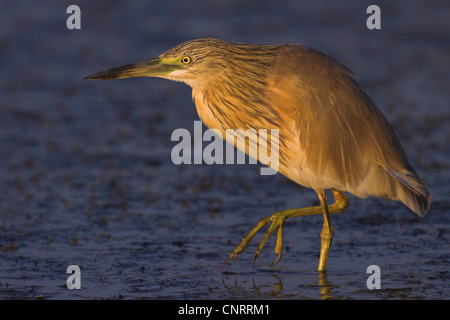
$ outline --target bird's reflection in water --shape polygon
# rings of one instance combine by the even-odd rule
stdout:
[[[331,291],[333,287],[334,286],[330,284],[327,277],[326,271],[318,271],[318,279],[319,277],[318,285],[320,289],[320,294],[322,299],[332,299],[333,297],[331,293]]]
[[[299,278],[297,283],[294,282],[293,275],[289,273],[285,275],[278,273],[270,274],[269,277],[262,276],[248,275],[248,278],[243,274],[225,272],[222,279],[222,283],[227,291],[231,293],[234,297],[238,298],[242,296],[253,296],[256,298],[283,299],[333,299],[333,290],[334,286],[328,281],[327,273],[325,271],[317,272],[318,277],[318,281],[308,276],[313,281],[304,282],[305,277]],[[316,272],[308,274],[312,275]]]

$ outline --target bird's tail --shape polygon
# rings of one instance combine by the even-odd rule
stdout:
[[[425,216],[429,210],[430,204],[430,195],[426,188],[416,173],[412,170],[402,169],[394,171],[386,167],[383,168],[394,178],[399,182],[396,185],[396,195],[398,199],[414,212],[421,217]]]

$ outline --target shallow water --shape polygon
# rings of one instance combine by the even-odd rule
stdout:
[[[365,26],[367,4],[361,1],[332,2],[275,1],[271,3],[231,1],[221,5],[205,0],[191,7],[180,1],[145,3],[137,1],[78,1],[82,14],[82,29],[69,31],[66,27],[68,2],[20,2],[1,4],[0,35],[0,210],[0,299],[440,299],[447,299],[449,292],[449,217],[450,205],[449,144],[450,140],[448,94],[450,56],[448,19],[450,7],[447,1],[379,2],[382,12],[382,29],[370,31]],[[212,36],[233,41],[260,43],[301,43],[323,51],[350,68],[392,124],[401,140],[413,165],[432,195],[431,210],[424,219],[418,218],[402,205],[388,200],[350,198],[350,206],[341,214],[332,216],[335,234],[326,274],[316,272],[322,217],[307,217],[290,220],[285,223],[283,260],[274,267],[266,266],[275,260],[273,238],[258,258],[256,268],[250,268],[260,233],[237,261],[222,268],[225,258],[259,219],[281,209],[318,204],[315,192],[296,185],[279,175],[259,176],[260,165],[174,165],[171,161],[171,132],[177,128],[193,129],[193,122],[198,119],[188,86],[160,79],[131,79],[116,81],[82,81],[85,76],[107,68],[150,58],[184,40]],[[68,265],[78,265],[81,269],[81,290],[69,290],[66,285]],[[381,271],[381,290],[369,290],[366,284],[369,265],[378,265]]]

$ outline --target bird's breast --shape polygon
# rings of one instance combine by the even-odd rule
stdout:
[[[193,89],[193,97],[199,117],[208,128],[218,130],[221,134],[221,138],[241,151],[265,165],[270,166],[274,171],[279,171],[280,165],[279,138],[280,140],[279,128],[263,121],[264,118],[253,117],[247,114],[244,107],[238,115],[231,111],[226,109],[221,109],[213,104],[211,105],[201,92]]]

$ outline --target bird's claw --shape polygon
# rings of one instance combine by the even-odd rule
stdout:
[[[256,233],[263,227],[268,224],[271,223],[259,245],[255,253],[252,264],[252,267],[255,267],[255,263],[256,259],[260,254],[271,234],[277,229],[277,240],[275,248],[275,252],[278,253],[278,256],[274,263],[270,266],[276,265],[281,259],[282,255],[282,237],[284,217],[279,217],[276,213],[268,217],[261,219],[255,227],[243,238],[241,242],[230,254],[224,262],[224,267],[228,260],[234,259],[236,263],[238,255],[242,253]]]

